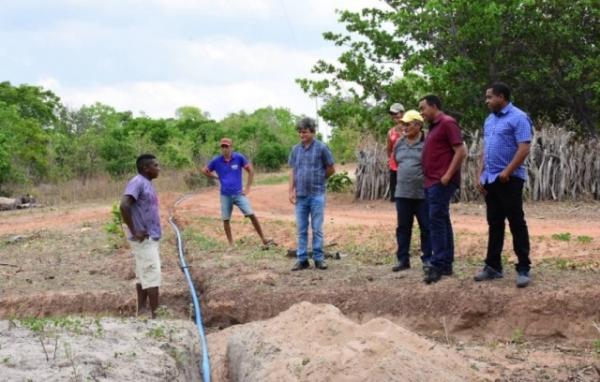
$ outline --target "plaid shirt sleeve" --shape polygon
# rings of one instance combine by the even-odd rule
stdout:
[[[332,154],[331,151],[328,146],[324,144],[323,147],[322,154],[322,158],[324,166],[326,167],[334,165],[335,162]]]
[[[518,118],[515,122],[515,138],[517,143],[526,143],[531,142],[532,136],[532,124],[530,118],[526,116],[521,117],[523,118]]]
[[[295,151],[296,147],[294,146],[291,151],[288,160],[288,166],[292,168],[294,168],[295,158]]]

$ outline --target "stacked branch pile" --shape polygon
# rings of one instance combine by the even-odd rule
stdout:
[[[524,188],[526,198],[533,201],[552,200],[600,200],[600,140],[596,138],[578,138],[574,132],[552,125],[547,125],[535,132],[531,147],[531,151],[526,161],[528,172],[528,178]],[[388,197],[389,179],[385,147],[368,138],[357,151],[358,166],[357,167],[355,197],[361,200],[370,200]],[[475,187],[479,177],[479,160],[482,150],[482,141],[479,131],[467,140],[467,148],[468,156],[463,164],[460,197],[461,201],[482,200]]]

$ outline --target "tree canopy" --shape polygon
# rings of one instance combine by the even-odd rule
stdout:
[[[380,117],[387,105],[399,101],[412,108],[416,107],[416,100],[427,93],[438,94],[443,100],[445,110],[457,117],[467,129],[479,128],[487,112],[483,102],[485,87],[496,81],[503,81],[512,87],[516,103],[534,117],[545,117],[556,123],[572,118],[584,133],[597,135],[600,121],[600,2],[592,0],[385,0],[380,8],[366,8],[359,12],[339,11],[339,21],[345,25],[346,33],[324,33],[324,38],[346,49],[335,63],[318,61],[312,70],[319,78],[296,80],[309,95],[324,97],[327,103],[320,112],[323,118],[336,127],[344,126],[350,118],[369,129],[382,131],[386,121]],[[338,108],[342,104],[351,115]]]
[[[209,114],[194,106],[183,106],[176,110],[173,118],[151,118],[146,116],[134,117],[130,111],[119,111],[111,106],[99,103],[83,106],[78,109],[67,109],[55,94],[42,88],[25,84],[15,86],[3,81],[0,85],[0,193],[7,193],[10,185],[45,182],[55,182],[76,178],[86,181],[94,176],[105,174],[117,177],[133,173],[135,169],[135,159],[140,153],[151,152],[158,156],[163,168],[174,169],[196,168],[205,164],[211,157],[219,152],[218,142],[224,135],[233,139],[235,149],[247,155],[257,167],[274,171],[287,162],[287,156],[291,147],[298,140],[295,128],[296,117],[288,109],[267,107],[259,109],[249,114],[244,112],[234,113],[219,121],[212,120]]]

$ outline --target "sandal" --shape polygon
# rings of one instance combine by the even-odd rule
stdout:
[[[261,247],[262,250],[268,250],[270,249],[278,246],[272,239],[268,239]]]

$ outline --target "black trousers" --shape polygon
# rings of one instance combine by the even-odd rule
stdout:
[[[500,272],[502,271],[501,255],[503,248],[505,229],[505,220],[508,219],[510,231],[513,237],[513,249],[517,256],[518,260],[516,267],[517,272],[529,272],[531,263],[529,258],[530,250],[530,245],[527,225],[524,217],[522,192],[524,181],[516,177],[510,177],[508,183],[501,183],[499,179],[492,183],[484,186],[487,193],[485,197],[487,219],[489,227],[489,234],[487,255],[485,264]]]
[[[395,202],[395,191],[397,180],[397,171],[391,170],[390,168],[389,172],[390,174],[389,179],[390,177],[390,183],[389,188],[390,192],[389,199],[391,202]]]

